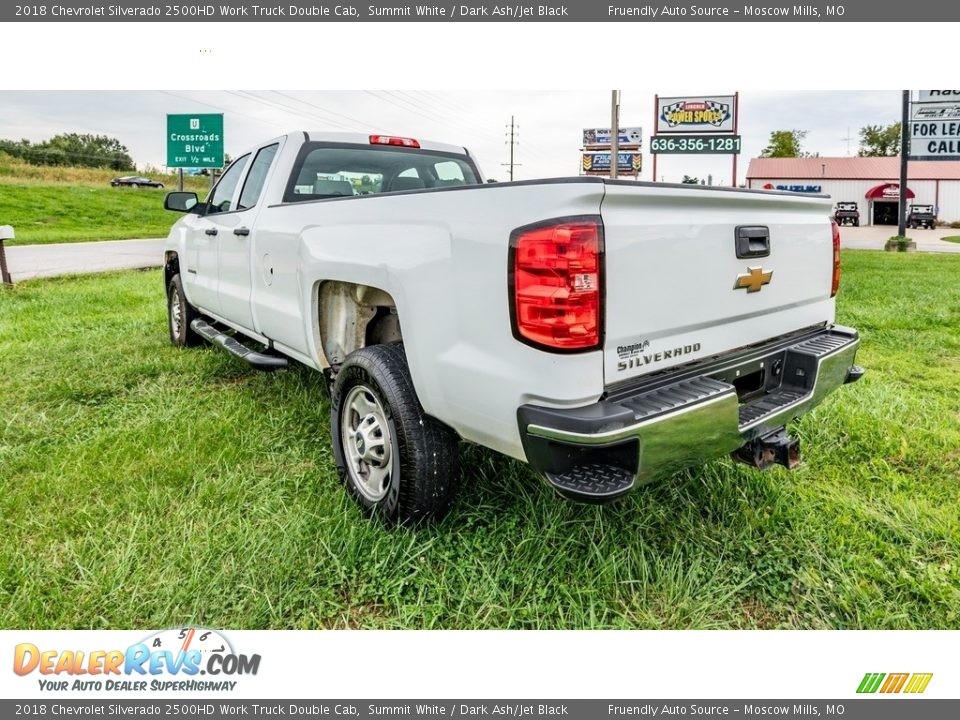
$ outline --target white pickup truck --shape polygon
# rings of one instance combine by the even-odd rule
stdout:
[[[863,373],[854,363],[859,334],[833,323],[839,276],[839,233],[823,196],[576,177],[487,184],[465,148],[390,136],[298,132],[268,141],[235,159],[203,203],[192,193],[168,193],[164,206],[185,213],[169,232],[165,261],[170,338],[179,347],[210,341],[262,370],[282,369],[292,360],[326,373],[331,381],[331,433],[338,470],[357,501],[389,521],[418,522],[443,515],[459,482],[458,441],[464,439],[528,462],[563,496],[596,503],[617,498],[659,476],[730,453],[755,467],[797,464],[800,450],[784,426]]]

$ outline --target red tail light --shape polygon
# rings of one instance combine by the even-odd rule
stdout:
[[[840,265],[840,233],[838,224],[832,220],[833,259],[833,268],[832,281],[831,298],[837,294],[839,288],[841,272]]]
[[[369,142],[372,144],[378,144],[416,148],[420,148],[419,142],[414,139],[395,136],[381,135],[369,135]]]
[[[555,220],[515,230],[511,236],[510,278],[513,328],[516,337],[529,344],[559,351],[581,351],[600,347],[602,316],[602,225],[599,217],[577,217]]]

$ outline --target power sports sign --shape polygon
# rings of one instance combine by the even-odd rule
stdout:
[[[722,95],[718,96],[657,97],[656,134],[678,133],[731,133],[735,131],[736,99],[734,95]]]

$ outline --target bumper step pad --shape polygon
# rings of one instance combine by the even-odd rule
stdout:
[[[773,414],[788,406],[801,400],[810,394],[805,391],[781,390],[768,394],[753,402],[739,406],[739,426],[742,428],[753,424],[768,416]]]
[[[563,496],[583,502],[605,503],[629,493],[633,488],[635,481],[635,473],[629,470],[606,464],[592,463],[577,466],[561,474],[546,473],[546,477],[552,486]]]
[[[637,422],[680,409],[693,403],[704,402],[718,396],[733,392],[733,388],[729,384],[707,377],[697,377],[622,400],[620,404],[632,410]]]

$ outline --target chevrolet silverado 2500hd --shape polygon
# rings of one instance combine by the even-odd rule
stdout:
[[[755,467],[797,464],[800,450],[784,426],[863,373],[854,363],[858,333],[834,324],[834,299],[839,283],[839,234],[825,196],[655,184],[584,177],[487,184],[465,148],[390,136],[298,132],[267,141],[230,164],[204,203],[191,193],[169,193],[165,207],[185,213],[169,232],[165,260],[170,338],[179,347],[210,341],[261,369],[283,368],[292,360],[328,374],[331,382],[331,433],[336,462],[346,485],[359,502],[388,520],[419,521],[443,514],[458,482],[458,439],[470,440],[529,463],[563,496],[597,502],[614,499],[661,475],[730,453]]]

